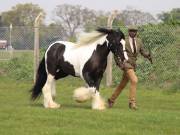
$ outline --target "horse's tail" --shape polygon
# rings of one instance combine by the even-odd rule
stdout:
[[[43,57],[42,61],[41,61],[39,66],[38,69],[36,76],[36,81],[31,91],[32,92],[31,97],[32,100],[34,100],[41,95],[43,86],[45,85],[47,79],[47,75],[45,65],[45,58]]]

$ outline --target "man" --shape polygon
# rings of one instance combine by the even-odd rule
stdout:
[[[116,99],[122,91],[125,86],[127,85],[128,81],[130,81],[130,85],[129,100],[129,108],[135,110],[137,109],[136,102],[136,90],[138,79],[135,73],[137,56],[139,53],[149,60],[152,64],[152,59],[150,53],[148,53],[143,49],[142,42],[138,39],[137,38],[137,31],[138,31],[136,27],[130,27],[128,30],[129,37],[126,40],[126,46],[125,48],[128,56],[128,60],[122,64],[123,63],[119,64],[119,62],[115,57],[115,60],[118,65],[122,65],[121,67],[123,71],[123,74],[122,79],[120,83],[112,95],[108,100],[108,106],[111,108],[113,105]]]

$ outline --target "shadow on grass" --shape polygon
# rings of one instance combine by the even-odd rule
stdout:
[[[91,107],[87,105],[79,104],[64,104],[63,103],[62,108],[67,108],[65,109],[69,108],[82,109],[89,109],[87,110],[91,109]]]
[[[40,108],[44,108],[43,104],[41,103],[31,103],[29,104],[31,107]]]
[[[58,109],[72,109],[70,108],[78,109],[82,109],[89,110],[92,108],[88,105],[78,104],[61,104],[61,107]],[[44,108],[43,104],[41,103],[30,103],[29,106],[37,108]]]

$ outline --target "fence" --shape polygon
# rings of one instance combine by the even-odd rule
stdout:
[[[165,88],[168,87],[180,89],[180,79],[179,81],[180,75],[180,26],[155,25],[149,25],[140,27],[139,34],[138,36],[143,40],[144,46],[147,50],[151,49],[153,57],[153,66],[146,60],[145,60],[140,56],[137,62],[137,70],[136,72],[138,76],[140,82],[146,85],[150,85],[151,84]],[[0,40],[7,40],[8,45],[7,49],[0,49],[0,75],[11,75],[15,79],[29,79],[29,80],[33,79],[33,60],[34,54],[33,56],[34,44],[34,27],[13,27],[10,33],[10,28],[6,27],[0,27]],[[59,26],[54,26],[52,27],[40,27],[40,36],[39,40],[40,42],[40,56],[42,56],[45,50],[50,44],[56,40],[67,40],[72,38],[63,33]],[[115,65],[113,60],[113,71],[112,69],[113,84],[118,84],[121,78],[122,74],[119,68]],[[123,27],[121,29],[127,36],[127,28]],[[11,45],[13,47],[8,47]]]

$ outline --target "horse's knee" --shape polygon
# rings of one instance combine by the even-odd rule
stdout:
[[[54,76],[50,74],[48,74],[46,82],[44,86],[46,88],[44,90],[48,89],[46,90],[51,90],[52,88],[52,86],[55,80],[54,81]]]
[[[54,76],[50,74],[48,74],[46,83],[48,84],[51,83],[52,84],[54,80]]]

